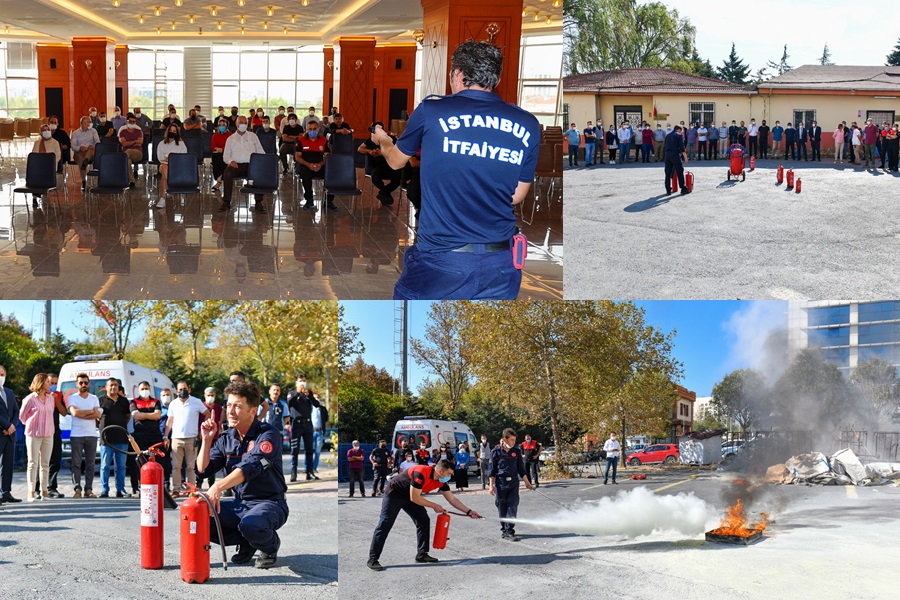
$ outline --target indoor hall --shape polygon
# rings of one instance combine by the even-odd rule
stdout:
[[[0,32],[0,297],[13,298],[320,298],[363,299],[390,298],[408,248],[416,242],[418,221],[408,193],[415,176],[405,170],[389,201],[372,184],[370,158],[358,151],[373,121],[380,121],[395,135],[402,135],[408,116],[426,95],[450,93],[447,77],[450,56],[457,45],[470,38],[500,45],[505,61],[497,95],[533,113],[544,128],[558,127],[561,109],[562,6],[554,2],[496,3],[484,8],[472,2],[442,0],[421,3],[409,0],[301,2],[280,6],[252,0],[233,0],[214,6],[188,0],[145,5],[136,2],[29,0],[3,12]],[[293,152],[287,151],[276,175],[269,182],[236,176],[229,209],[222,212],[224,182],[217,181],[216,157],[210,147],[221,107],[227,122],[233,108],[247,119],[270,158],[259,163],[272,168],[292,107],[299,123],[313,116],[322,126],[340,112],[353,133],[339,146],[354,158],[347,195],[336,194],[330,211],[322,180],[313,180],[313,208],[309,208]],[[143,142],[136,157],[114,163],[122,181],[100,181],[98,160],[86,166],[83,186],[80,165],[61,160],[54,190],[38,197],[13,190],[26,187],[27,157],[41,140],[40,128],[56,115],[54,126],[71,135],[92,106],[116,127],[141,108]],[[542,158],[532,192],[515,210],[518,225],[529,241],[519,298],[562,297],[562,173]],[[186,194],[169,193],[161,207],[158,147],[173,113],[182,127],[187,120],[200,122],[199,129],[182,129],[184,145],[202,155],[195,181],[188,177]],[[243,191],[251,183],[268,186],[260,204]],[[122,161],[135,168],[125,174]]]

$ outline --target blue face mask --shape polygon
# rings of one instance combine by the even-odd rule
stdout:
[[[219,133],[225,133],[226,131],[226,126],[221,125],[218,128]]]
[[[312,130],[308,132],[308,134],[311,139],[315,139],[318,135],[318,131],[316,130]]]
[[[450,481],[451,477],[449,476],[445,476],[447,477],[442,477],[438,479],[441,483],[445,483]]]

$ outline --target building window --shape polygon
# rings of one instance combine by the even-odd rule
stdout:
[[[818,347],[845,346],[849,345],[849,326],[808,330],[808,346],[811,348]]]
[[[709,102],[691,102],[689,105],[689,124],[692,123],[703,124],[701,123],[714,124],[715,122],[715,103]]]
[[[895,121],[895,111],[886,111],[883,110],[879,111],[866,111],[866,115],[867,119],[872,119],[873,124],[880,126],[884,121],[892,125]]]
[[[842,348],[831,348],[821,350],[824,359],[834,364],[839,368],[849,368],[850,348],[848,347],[844,347]]]
[[[840,305],[842,306],[822,307],[812,308],[808,309],[808,327],[849,324],[850,310],[850,305]]]
[[[793,123],[795,127],[802,123],[806,128],[810,128],[813,121],[816,121],[816,111],[811,109],[793,109],[794,120]]]
[[[560,116],[565,112],[561,107],[562,95],[562,62],[563,42],[561,34],[540,34],[525,34],[521,37],[518,105],[533,114],[542,125],[549,126],[558,125]]]
[[[891,301],[885,302],[860,303],[858,308],[859,322],[861,323],[894,320],[900,319],[900,302]]]
[[[859,345],[868,344],[897,343],[900,339],[900,323],[895,322],[891,323],[883,323],[867,325],[859,325],[858,332],[859,337],[858,341]]]
[[[35,44],[25,43],[0,42],[0,118],[33,118],[39,116],[38,70],[37,72]]]

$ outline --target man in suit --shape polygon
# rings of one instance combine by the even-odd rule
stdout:
[[[296,389],[288,393],[287,402],[291,419],[291,470],[290,481],[294,482],[297,478],[299,448],[301,439],[304,445],[305,454],[306,480],[319,479],[313,469],[314,455],[314,430],[312,422],[312,410],[321,406],[315,398],[312,391],[307,386],[307,377],[303,374],[299,374],[296,379]]]
[[[677,174],[678,182],[682,196],[691,193],[685,187],[683,162],[687,161],[685,146],[681,126],[676,125],[671,133],[666,136],[664,143],[665,177],[664,182],[667,196],[672,193],[671,189],[673,174]]]
[[[7,373],[5,367],[0,364],[0,435],[0,475],[0,503],[11,502],[21,502],[21,499],[16,499],[11,495],[11,491],[14,462],[14,453],[16,438],[16,427],[19,423],[19,408],[12,389],[5,387],[5,382]]]
[[[811,144],[812,161],[817,161],[821,162],[820,152],[821,136],[821,127],[818,126],[816,121],[813,121],[809,133]]]
[[[799,122],[797,129],[797,160],[800,160],[802,155],[803,160],[808,161],[807,149],[808,133],[808,129],[804,126],[803,122]]]

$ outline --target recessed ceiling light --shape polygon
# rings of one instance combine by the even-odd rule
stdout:
[[[264,30],[267,30],[268,28],[268,22],[264,20],[263,25]]]
[[[222,24],[223,23],[219,22],[217,24],[217,29],[220,30],[222,29]]]
[[[192,24],[194,24],[195,20],[194,15],[189,15],[189,22]]]
[[[270,17],[274,15],[274,9],[271,5],[267,7],[267,16],[269,16]]]
[[[183,4],[183,0],[175,0],[175,6],[177,7],[181,7]]]
[[[217,16],[217,7],[213,5],[214,6],[211,6],[210,12],[211,16]]]
[[[292,24],[296,23],[296,15],[291,15],[290,21]]]
[[[546,22],[548,25],[552,24],[552,16],[548,16]]]
[[[283,34],[286,35],[287,35],[288,31],[288,29],[289,28],[285,27],[283,29]]]
[[[244,15],[240,15],[240,22],[242,25],[246,23],[245,17]]]
[[[142,24],[144,23],[144,18],[141,14],[139,17],[139,23]]]
[[[245,28],[243,27],[241,27],[240,32],[241,30],[241,35],[245,35]]]
[[[175,30],[176,28],[176,22],[172,20],[171,25],[172,30]]]
[[[156,33],[157,35],[161,35],[161,29],[158,27],[157,26]]]
[[[154,15],[157,16],[157,17],[161,15],[161,10],[159,6],[155,6],[154,9]]]

